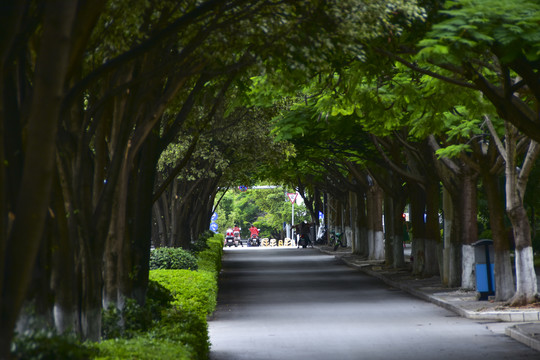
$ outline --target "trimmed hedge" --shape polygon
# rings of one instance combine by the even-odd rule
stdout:
[[[174,298],[172,305],[180,307],[182,310],[193,312],[199,316],[204,318],[209,314],[214,311],[217,299],[217,287],[215,283],[215,278],[213,273],[206,271],[174,270],[152,270],[150,273],[150,279],[159,283],[169,290]]]
[[[142,308],[131,299],[127,299],[125,309],[121,312],[114,308],[102,311],[103,339],[110,338],[99,343],[88,342],[82,343],[72,334],[57,334],[54,329],[47,329],[37,324],[35,329],[16,336],[12,345],[12,355],[18,359],[30,360],[85,359],[108,360],[130,359],[145,360],[161,360],[208,359],[210,346],[206,316],[212,313],[216,307],[217,287],[217,279],[221,266],[223,235],[215,235],[206,240],[205,247],[199,242],[197,255],[181,256],[194,259],[195,266],[190,266],[193,270],[151,270],[146,304]],[[120,327],[121,322],[126,325]]]
[[[197,270],[198,266],[196,257],[186,250],[180,248],[160,247],[162,248],[152,249],[150,256],[150,270],[163,269],[180,269]]]
[[[207,247],[200,246],[199,251],[195,257],[198,270],[185,270],[159,269],[150,271],[150,279],[151,283],[157,282],[160,286],[168,290],[172,298],[169,302],[169,308],[161,313],[161,319],[149,330],[130,339],[113,339],[105,341],[97,345],[100,351],[99,355],[94,359],[105,360],[128,359],[148,360],[161,359],[165,360],[180,359],[198,359],[203,360],[208,358],[210,346],[206,317],[215,310],[217,299],[217,280],[221,265],[223,236],[218,234],[206,240]],[[148,292],[148,301],[152,301],[152,297],[159,296],[161,304],[167,297],[161,292]]]
[[[73,333],[58,334],[55,329],[46,329],[32,330],[27,331],[23,334],[17,334],[14,339],[11,346],[11,354],[14,359],[27,360],[59,360],[88,359],[92,358],[99,353],[98,347],[91,343],[82,343]]]
[[[216,234],[215,236],[207,240],[208,249],[205,250],[198,253],[197,258],[198,265],[200,270],[208,271],[214,273],[217,280],[217,276],[221,269],[221,260],[223,253],[223,246],[224,238],[222,234]]]
[[[161,339],[144,335],[131,339],[113,339],[104,341],[99,344],[100,351],[100,355],[94,358],[96,360],[109,360],[132,359],[159,360],[187,360],[192,359],[191,354],[191,348],[176,341],[172,341],[166,337]]]

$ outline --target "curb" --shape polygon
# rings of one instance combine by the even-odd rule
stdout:
[[[505,330],[505,334],[518,341],[540,352],[540,333],[534,332],[539,330],[538,324],[530,323],[525,324],[520,324],[508,327]]]

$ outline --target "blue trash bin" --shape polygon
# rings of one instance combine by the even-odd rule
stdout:
[[[479,293],[479,300],[488,300],[489,296],[495,295],[494,259],[493,241],[488,239],[483,239],[472,244],[475,249],[475,258],[476,282],[477,290]]]

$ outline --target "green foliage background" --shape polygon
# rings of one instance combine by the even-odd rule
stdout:
[[[216,222],[220,233],[224,233],[228,227],[232,227],[236,223],[241,229],[242,238],[247,238],[249,235],[249,228],[252,224],[260,229],[260,237],[277,238],[283,229],[283,223],[290,223],[292,215],[292,205],[286,194],[295,191],[281,186],[273,189],[253,189],[248,186],[248,190],[244,192],[237,189],[230,189],[224,196],[217,208],[218,218]],[[295,204],[294,208],[295,214],[295,224],[304,220],[309,221],[309,217],[304,204]]]

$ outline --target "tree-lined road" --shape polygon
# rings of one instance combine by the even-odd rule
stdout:
[[[492,332],[483,324],[459,317],[453,313],[392,288],[375,279],[339,263],[334,257],[322,254],[316,249],[237,248],[225,250],[217,310],[209,324],[212,360],[267,359],[415,359],[524,359],[539,358],[539,353],[504,335]]]

